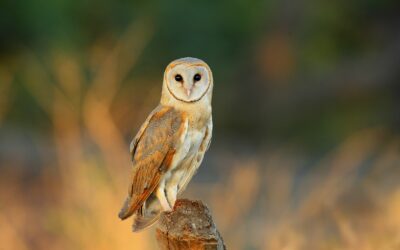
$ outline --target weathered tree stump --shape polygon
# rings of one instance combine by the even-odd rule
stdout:
[[[169,212],[163,212],[160,218],[158,226],[156,230],[158,244],[161,250],[186,250],[190,249],[197,250],[222,250],[226,249],[222,239],[212,219],[209,209],[200,201],[192,201],[185,199],[176,201],[173,211]]]

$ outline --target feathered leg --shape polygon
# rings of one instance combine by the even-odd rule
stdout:
[[[171,211],[172,209],[172,208],[167,199],[166,194],[165,185],[165,181],[162,181],[157,189],[156,194],[157,197],[164,211]]]

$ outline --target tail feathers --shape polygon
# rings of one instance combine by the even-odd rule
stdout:
[[[138,232],[147,228],[154,224],[159,219],[160,213],[157,214],[150,217],[148,216],[143,216],[136,212],[133,218],[132,231],[134,232]]]
[[[119,218],[123,220],[133,215],[133,223],[132,228],[133,232],[137,232],[142,230],[154,224],[158,219],[162,211],[161,205],[157,197],[153,194],[140,206],[132,206],[132,200],[130,196],[126,199],[124,204],[119,214]]]
[[[128,196],[124,203],[124,204],[120,211],[118,215],[121,220],[122,220],[126,219],[132,215],[135,211],[134,207],[131,204],[131,198],[132,197]]]
[[[158,219],[162,211],[162,208],[160,203],[156,195],[152,194],[138,210],[134,213],[133,220],[132,231],[134,232],[138,232],[149,227],[155,223]]]

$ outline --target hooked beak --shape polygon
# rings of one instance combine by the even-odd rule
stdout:
[[[191,93],[192,90],[191,89],[187,89],[185,88],[186,95],[189,97]]]

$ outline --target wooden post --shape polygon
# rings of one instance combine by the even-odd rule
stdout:
[[[226,248],[220,235],[212,219],[209,209],[200,201],[193,201],[185,199],[176,201],[173,212],[163,212],[160,218],[156,231],[156,235],[159,247],[163,250],[189,250],[225,250]]]

